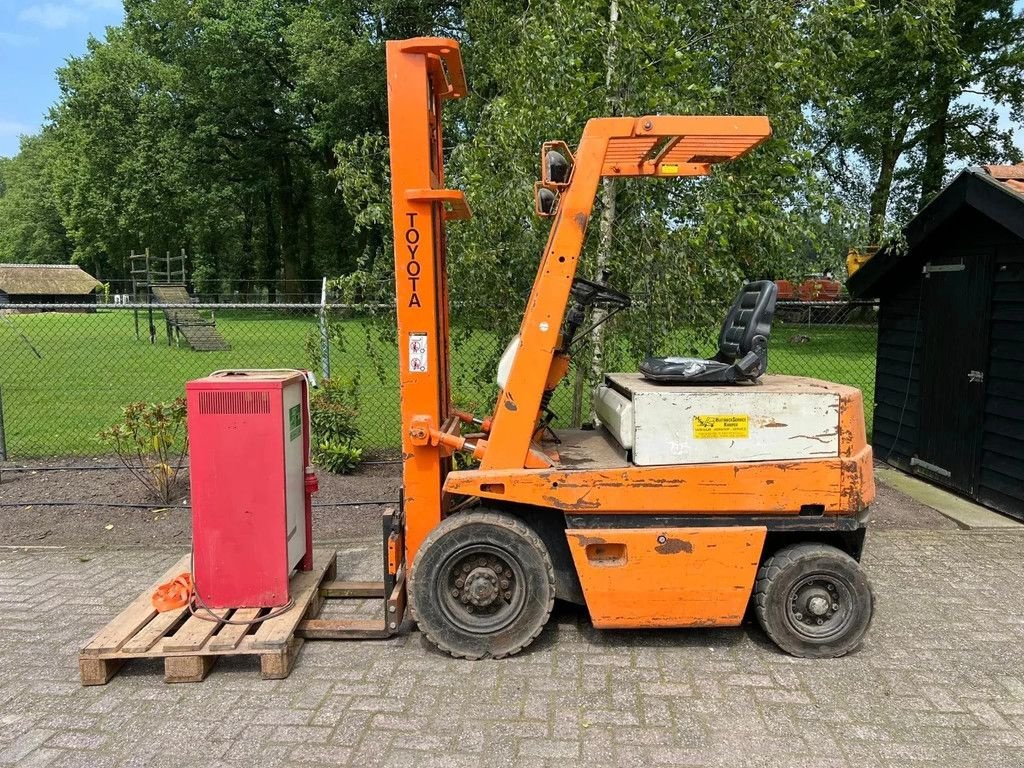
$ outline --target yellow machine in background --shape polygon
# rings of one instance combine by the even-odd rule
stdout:
[[[880,246],[876,245],[870,245],[861,247],[851,246],[848,251],[846,262],[847,270],[847,277],[851,276],[878,252]]]

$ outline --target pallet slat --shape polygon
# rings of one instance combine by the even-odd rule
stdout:
[[[195,615],[190,616],[183,626],[172,636],[164,639],[160,646],[162,653],[195,652],[200,650],[221,625],[219,621],[211,620],[210,616],[215,616],[219,619],[227,618],[232,611],[225,609],[207,611],[201,610]]]
[[[224,651],[236,649],[244,636],[248,633],[250,626],[242,624],[225,624],[218,634],[210,641],[208,648],[212,651]],[[256,608],[237,609],[230,619],[234,622],[249,622],[257,618],[262,609]]]
[[[186,606],[179,609],[159,613],[127,642],[122,646],[121,651],[127,653],[141,653],[149,650],[167,634],[175,628],[184,618],[188,610]]]
[[[327,565],[322,558],[315,557],[313,570],[297,573],[292,579],[289,588],[298,610],[291,610],[262,623],[253,637],[253,647],[258,649],[273,650],[281,650],[295,633],[296,627],[304,615],[310,601],[319,588],[322,576]],[[331,560],[335,559],[332,553]]]
[[[113,620],[93,636],[80,653],[85,656],[96,656],[117,651],[158,614],[151,604],[151,596],[156,587],[176,577],[181,573],[190,569],[190,557],[185,555],[148,589],[141,594]]]

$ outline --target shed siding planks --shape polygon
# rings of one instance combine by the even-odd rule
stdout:
[[[922,336],[919,329],[925,308],[918,308],[922,279],[918,278],[901,284],[896,291],[884,297],[880,307],[876,372],[873,440],[876,457],[907,468],[918,446],[918,401],[920,388]]]
[[[986,398],[978,495],[980,500],[1005,511],[1024,517],[1024,243],[1017,241],[1015,245],[998,247],[997,251],[992,294],[991,325],[989,344],[990,359],[986,379]]]

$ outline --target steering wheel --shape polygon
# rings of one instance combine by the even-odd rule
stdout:
[[[631,300],[628,294],[610,287],[604,283],[594,281],[579,277],[575,277],[572,284],[571,291],[572,297],[581,307],[594,306],[625,309],[631,305]]]

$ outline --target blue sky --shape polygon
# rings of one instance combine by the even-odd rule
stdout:
[[[89,35],[102,37],[106,26],[119,24],[123,17],[122,0],[0,0],[0,156],[17,154],[19,134],[37,132],[44,121],[47,110],[59,95],[54,72],[67,58],[84,52]]]
[[[101,38],[107,26],[119,24],[123,17],[122,0],[0,0],[0,156],[17,154],[19,134],[37,132],[43,123],[48,109],[58,96],[55,71],[68,57],[83,54],[89,34]],[[1016,133],[1018,147],[1024,148],[1024,126],[1018,115]],[[1002,125],[1011,126],[1011,117],[1005,109],[1001,115]],[[1024,2],[1018,1],[1015,5],[1019,11]]]

